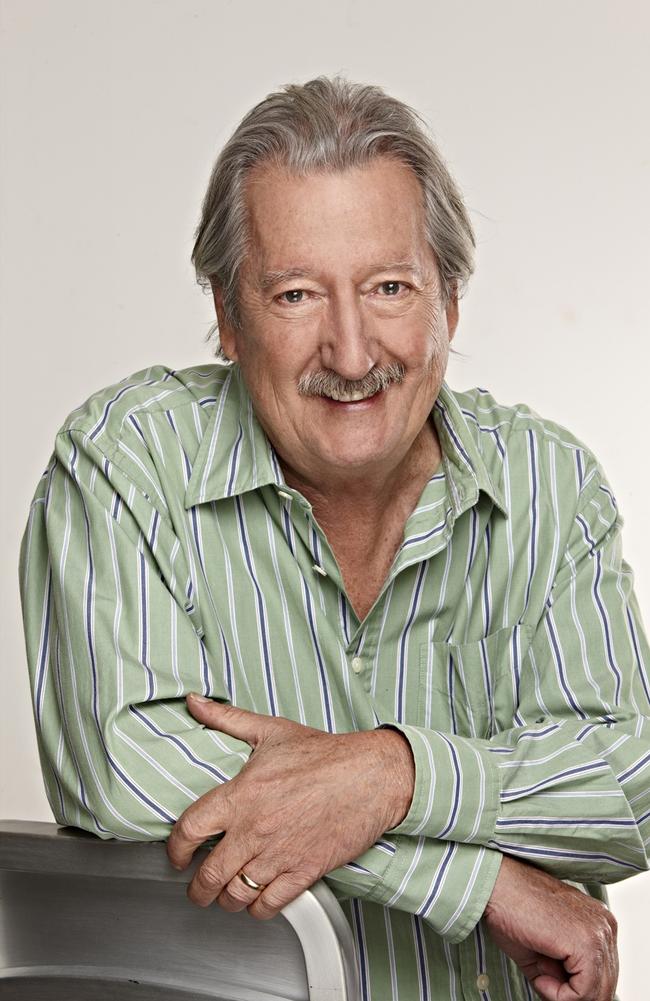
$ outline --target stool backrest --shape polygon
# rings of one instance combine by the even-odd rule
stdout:
[[[270,921],[257,921],[246,912],[228,913],[217,905],[204,909],[191,905],[184,892],[191,873],[179,873],[168,863],[164,844],[105,841],[83,832],[46,823],[0,820],[0,1000],[38,1001],[196,1001],[200,998],[239,1001],[358,1001],[358,985],[352,933],[336,898],[323,882],[317,883]]]

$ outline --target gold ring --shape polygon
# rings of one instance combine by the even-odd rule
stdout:
[[[259,891],[263,890],[266,886],[256,882],[246,875],[243,870],[240,870],[238,874],[240,878],[244,883],[245,885],[254,890]]]

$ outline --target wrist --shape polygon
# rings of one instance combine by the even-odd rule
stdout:
[[[377,741],[381,743],[384,757],[384,772],[386,779],[384,787],[387,800],[388,816],[387,830],[397,827],[407,816],[412,802],[415,785],[415,762],[408,739],[397,729],[387,726],[378,728],[374,732],[377,736]]]
[[[485,908],[484,915],[487,918],[509,910],[512,903],[512,894],[518,892],[517,888],[523,872],[524,876],[527,870],[532,868],[521,861],[504,854],[502,858],[498,873],[490,896]]]

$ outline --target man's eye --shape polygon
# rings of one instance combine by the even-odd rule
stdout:
[[[305,294],[303,290],[299,289],[293,289],[282,293],[280,298],[287,302],[292,303],[297,303],[302,302]]]
[[[394,296],[398,294],[403,283],[396,281],[386,281],[379,286],[383,293],[387,296]]]

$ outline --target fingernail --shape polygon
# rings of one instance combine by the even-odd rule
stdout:
[[[212,701],[212,700],[198,693],[194,692],[189,692],[187,697],[199,702],[208,703]]]

